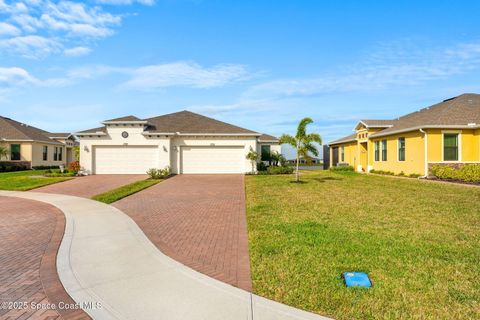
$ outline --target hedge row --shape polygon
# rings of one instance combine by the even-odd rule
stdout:
[[[457,169],[449,166],[435,165],[432,167],[431,172],[434,176],[440,179],[451,180],[457,180],[461,181],[479,183],[480,181],[480,164],[466,164]]]

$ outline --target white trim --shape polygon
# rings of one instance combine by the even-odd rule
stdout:
[[[441,133],[442,133],[441,146],[441,158],[443,163],[457,163],[462,162],[462,130],[442,130]],[[452,134],[452,133],[458,135],[457,140],[458,155],[457,160],[445,160],[444,157],[444,135],[447,134]]]
[[[381,131],[370,136],[371,138],[375,138],[380,137],[392,135],[399,133],[414,131],[422,129],[476,129],[480,129],[480,125],[475,126],[461,125],[426,125],[422,126],[419,126],[411,127],[403,129],[396,130],[384,133]]]
[[[142,120],[137,120],[133,121],[133,120],[131,121],[105,121],[100,123],[107,125],[108,124],[148,124],[148,121]]]
[[[96,133],[91,132],[79,133],[74,133],[74,135],[79,136],[77,137],[86,136],[103,136],[108,135],[104,132],[100,131],[98,132],[94,132]]]
[[[428,165],[428,136],[427,132],[422,129],[419,129],[420,132],[424,134],[424,176],[425,178],[428,177],[429,172]]]
[[[397,138],[397,162],[403,163],[406,162],[406,137],[402,136],[398,137]],[[404,160],[400,160],[399,157],[400,153],[399,152],[399,142],[400,138],[403,138],[404,140]]]

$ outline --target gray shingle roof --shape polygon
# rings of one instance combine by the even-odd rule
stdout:
[[[0,116],[0,139],[13,140],[21,140],[46,142],[54,144],[61,144],[61,143],[49,138],[51,133],[35,127],[4,117]]]
[[[459,96],[452,98],[412,113],[406,115],[392,121],[393,126],[383,130],[375,134],[371,135],[372,137],[385,135],[399,131],[404,131],[412,128],[434,126],[444,126],[448,127],[457,126],[466,126],[472,123],[480,126],[480,94],[463,94]]]
[[[278,143],[279,139],[277,137],[266,134],[261,134],[259,138],[260,141],[277,141]]]
[[[132,115],[128,115],[130,116],[126,116],[112,119],[108,120],[103,121],[105,122],[109,122],[122,121],[140,121],[142,120],[137,117]]]
[[[356,133],[355,133],[348,136],[332,141],[328,143],[329,145],[342,143],[351,142],[356,140]]]
[[[260,133],[246,129],[188,111],[181,111],[175,113],[144,119],[143,120],[148,122],[146,131],[154,133],[180,133],[185,134],[189,133],[200,134],[237,134],[260,135]],[[100,127],[78,132],[81,133],[85,133],[106,132],[105,127]],[[110,121],[121,121],[122,118],[118,118]],[[142,120],[135,117],[135,121]],[[132,120],[123,120],[127,122]],[[123,118],[129,118],[131,116]]]

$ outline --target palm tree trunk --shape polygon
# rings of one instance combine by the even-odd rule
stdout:
[[[296,182],[299,182],[299,154],[297,150],[296,166]]]

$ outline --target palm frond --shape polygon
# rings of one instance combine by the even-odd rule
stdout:
[[[311,118],[307,117],[301,120],[298,126],[297,131],[296,138],[302,140],[306,135],[306,126],[311,123],[313,123],[313,121]]]
[[[297,147],[297,143],[296,139],[292,136],[287,134],[283,134],[279,139],[280,144],[288,144],[294,147]]]
[[[319,152],[317,148],[311,143],[305,143],[304,146],[305,149],[309,152],[315,156],[318,156],[319,154]]]
[[[316,133],[311,133],[307,135],[305,139],[306,142],[315,142],[321,145],[322,145],[322,139],[320,135]]]

